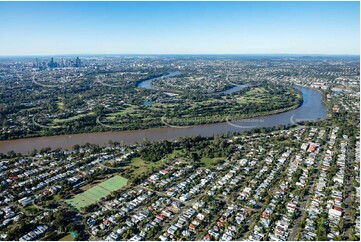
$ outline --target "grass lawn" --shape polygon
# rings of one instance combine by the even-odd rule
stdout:
[[[67,235],[60,239],[58,240],[61,241],[74,241],[74,238],[72,234],[70,233],[67,234]]]
[[[53,123],[56,124],[72,121],[79,119],[86,116],[90,116],[95,114],[94,112],[90,112],[86,114],[80,114],[64,119],[55,119],[54,118]]]
[[[132,159],[130,163],[130,166],[132,166],[135,168],[133,172],[131,174],[135,176],[136,175],[140,175],[149,172],[152,168],[159,169],[163,163],[162,161],[152,162],[147,162],[140,158],[140,157],[136,157]],[[174,159],[177,155],[182,155],[185,153],[184,150],[174,150],[172,153],[167,155],[164,160],[170,160]],[[129,166],[125,167],[123,168],[129,168]]]
[[[64,103],[62,102],[58,102],[58,109],[60,110],[64,110]]]
[[[249,90],[249,91],[245,93],[245,96],[256,96],[260,94],[260,93],[262,94],[266,92],[265,88],[263,87],[255,87],[257,88],[253,88]]]
[[[26,206],[25,209],[26,210],[30,211],[34,211],[38,209],[34,206],[36,205],[31,204],[33,205]]]
[[[185,153],[185,151],[183,150],[174,150],[174,151],[166,157],[169,159],[173,159],[178,155],[184,155]]]
[[[203,157],[202,156],[201,161],[207,169],[208,168],[209,168],[213,166],[216,162],[220,160],[224,160],[226,158],[224,157],[219,157],[211,158]]]
[[[135,112],[136,114],[137,110],[138,110],[136,105],[129,105],[126,109],[119,111],[107,114],[107,116],[118,116],[123,115],[129,113],[133,113]]]
[[[54,197],[54,201],[57,202],[61,199],[61,195],[60,194],[56,194]]]
[[[135,169],[132,173],[133,175],[137,175],[145,173],[149,171],[152,167],[156,168],[160,167],[161,163],[160,161],[154,162],[146,162],[139,157],[136,157],[131,160],[131,165],[135,167]]]

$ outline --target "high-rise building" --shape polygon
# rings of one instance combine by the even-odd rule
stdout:
[[[48,65],[50,68],[54,68],[58,66],[58,63],[54,61],[54,58],[51,58],[50,63],[49,61]]]
[[[79,57],[77,57],[75,63],[75,67],[81,67],[81,59],[80,61]]]

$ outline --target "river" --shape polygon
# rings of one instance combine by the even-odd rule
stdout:
[[[133,144],[136,142],[141,142],[146,139],[151,141],[168,140],[173,140],[183,136],[191,136],[195,135],[210,136],[223,133],[232,132],[240,132],[257,127],[271,127],[280,125],[284,125],[303,120],[311,120],[324,119],[327,114],[327,108],[322,101],[322,96],[320,92],[313,90],[309,88],[296,86],[302,93],[303,97],[303,102],[301,106],[294,110],[278,114],[257,117],[237,122],[237,121],[209,124],[191,126],[187,128],[168,127],[155,128],[143,130],[121,131],[90,133],[66,135],[33,138],[4,141],[0,141],[0,153],[5,153],[12,150],[25,154],[29,151],[35,149],[40,149],[44,147],[69,149],[76,144],[82,145],[88,143],[100,145],[107,144],[109,140],[120,142],[123,144]]]
[[[172,73],[158,77],[153,78],[139,82],[137,85],[138,88],[141,88],[153,90],[159,90],[159,88],[155,86],[152,85],[152,82],[158,80],[166,78],[171,77],[177,76],[183,74],[180,72],[170,72]],[[251,86],[247,84],[243,84],[245,85],[236,85],[233,87],[226,90],[222,91],[212,94],[213,95],[224,95],[231,94],[235,92],[239,91],[246,87]]]
[[[138,88],[142,88],[154,90],[158,90],[158,88],[152,85],[152,82],[156,80],[163,79],[169,77],[177,76],[181,74],[181,72],[171,72],[171,73],[159,77],[153,78],[139,82],[137,85]]]

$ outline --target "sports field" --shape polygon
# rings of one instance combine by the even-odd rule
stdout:
[[[102,198],[107,196],[108,195],[113,191],[115,191],[126,185],[128,180],[120,176],[115,176],[89,189],[82,193],[78,194],[73,198],[66,201],[66,203],[67,203],[73,206],[78,209],[82,208],[94,203]]]

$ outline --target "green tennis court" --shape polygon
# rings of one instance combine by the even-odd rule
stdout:
[[[95,201],[102,197],[104,197],[110,194],[110,192],[106,191],[106,190],[99,187],[95,186],[82,193],[83,196]]]
[[[96,196],[100,196],[103,197],[108,195],[112,192],[111,191],[107,191],[107,190],[103,188],[98,185],[98,186],[93,187],[93,189],[91,191],[96,193]]]
[[[114,191],[119,189],[127,184],[128,180],[120,176],[115,176],[99,184],[98,186],[100,186],[111,191]]]
[[[128,180],[122,177],[117,175],[89,189],[82,193],[78,194],[72,198],[67,200],[66,203],[78,209],[89,205],[94,203],[102,198],[107,196],[108,195],[113,191],[119,190],[119,189],[127,184]]]

